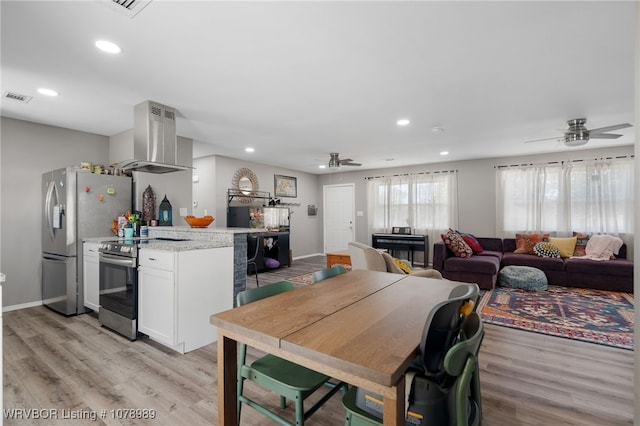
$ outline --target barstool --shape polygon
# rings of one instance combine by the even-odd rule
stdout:
[[[254,235],[248,235],[247,239],[248,243],[247,248],[247,272],[249,272],[249,265],[253,265],[255,273],[256,281],[256,286],[259,287],[258,273],[256,260],[258,253],[258,249],[259,237]]]

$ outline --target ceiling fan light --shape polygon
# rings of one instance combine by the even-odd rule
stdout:
[[[564,140],[565,145],[572,147],[585,145],[589,140],[589,132],[578,132],[574,133],[566,134]]]

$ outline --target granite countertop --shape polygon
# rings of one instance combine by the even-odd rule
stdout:
[[[147,248],[159,250],[176,251],[218,248],[223,247],[234,247],[234,236],[237,234],[260,233],[267,232],[267,229],[253,228],[193,228],[189,226],[164,226],[162,227],[149,227],[149,240],[142,240],[139,248]],[[85,242],[117,241],[120,238],[113,236],[108,237],[91,237],[82,239]],[[170,238],[177,239],[185,241],[155,240],[155,238]],[[134,240],[141,240],[137,236]]]
[[[146,248],[158,250],[175,251],[195,250],[202,249],[208,249],[226,247],[230,246],[226,241],[214,240],[209,241],[205,240],[174,241],[160,240],[149,240],[145,242],[141,242],[139,249]]]
[[[254,228],[222,227],[218,228],[214,227],[212,228],[208,227],[202,228],[193,228],[189,226],[164,226],[162,227],[149,227],[150,234],[154,232],[161,232],[165,231],[190,233],[207,234],[242,234],[268,231],[266,228]]]

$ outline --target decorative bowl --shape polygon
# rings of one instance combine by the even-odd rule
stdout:
[[[214,217],[210,216],[197,217],[190,215],[184,217],[184,220],[193,228],[205,228],[209,226],[215,219]]]

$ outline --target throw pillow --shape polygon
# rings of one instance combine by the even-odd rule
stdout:
[[[279,267],[280,265],[279,261],[275,259],[266,257],[264,259],[264,264],[266,268],[270,269],[274,269]]]
[[[464,241],[468,244],[474,254],[482,253],[483,249],[479,242],[472,236],[469,234],[463,234],[462,237]]]
[[[534,251],[538,256],[543,257],[548,257],[559,258],[560,256],[559,252],[559,248],[553,244],[549,242],[539,242],[534,245]]]
[[[407,274],[410,274],[412,271],[410,267],[404,262],[401,260],[397,258],[393,258],[393,261],[396,266]]]
[[[463,258],[470,258],[473,252],[467,243],[463,240],[461,236],[451,229],[445,234],[442,234],[441,237],[445,245],[452,251],[455,256]]]
[[[405,272],[401,269],[398,266],[395,262],[393,257],[388,253],[386,252],[381,252],[382,256],[385,262],[385,264],[387,272],[395,273],[400,274],[404,274]]]
[[[585,250],[589,239],[591,235],[586,233],[577,232],[573,232],[573,236],[577,238],[573,256],[585,256],[586,254]]]
[[[557,246],[559,250],[560,257],[565,258],[570,257],[573,255],[577,239],[576,237],[562,238],[555,238],[551,237],[553,238],[549,238],[549,242]]]
[[[521,233],[523,234],[515,233],[516,245],[516,249],[513,253],[520,254],[536,254],[533,249],[536,243],[548,241],[549,234],[529,233],[530,234]]]

